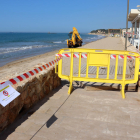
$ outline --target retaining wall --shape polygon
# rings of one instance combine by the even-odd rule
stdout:
[[[51,91],[60,85],[61,81],[61,80],[55,72],[55,68],[53,67],[49,68],[51,69],[45,70],[43,71],[38,74],[15,85],[12,86],[20,93],[20,96],[19,96],[9,104],[5,107],[4,107],[0,105],[0,132],[3,130],[10,124],[14,121],[19,114],[21,110],[28,110],[32,105],[36,103],[44,97]]]

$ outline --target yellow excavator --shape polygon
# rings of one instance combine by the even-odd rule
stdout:
[[[69,35],[70,39],[67,39],[67,44],[68,48],[70,48],[82,46],[82,42],[83,44],[82,39],[79,34],[76,28],[74,27],[73,26],[73,31],[68,33],[70,34]]]

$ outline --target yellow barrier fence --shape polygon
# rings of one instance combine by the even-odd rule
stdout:
[[[70,75],[63,75],[62,72],[62,58],[58,63],[58,76],[63,79],[69,80],[70,82],[70,84],[68,92],[69,94],[71,93],[73,88],[72,83],[74,81],[84,81],[93,82],[110,83],[114,83],[121,84],[122,86],[121,92],[122,96],[122,98],[125,98],[125,85],[128,84],[135,83],[138,81],[139,69],[139,54],[134,52],[125,51],[111,50],[90,49],[73,48],[75,49],[63,49],[59,50],[59,52],[56,57],[70,57]],[[127,59],[134,59],[135,61],[134,78],[132,79],[126,79],[126,73]],[[115,59],[115,72],[114,79],[110,79],[109,76],[110,63],[110,59]],[[119,59],[123,59],[123,70],[122,79],[117,79],[118,60]],[[85,77],[81,77],[81,58],[87,58],[86,71],[86,75]],[[74,58],[79,58],[79,65],[78,72],[78,76],[74,76],[73,73],[73,69],[74,61],[73,63]],[[89,68],[89,66],[95,66],[97,67],[96,76],[95,78],[90,78],[88,74]],[[107,69],[107,74],[106,78],[99,78],[99,67],[106,67]]]

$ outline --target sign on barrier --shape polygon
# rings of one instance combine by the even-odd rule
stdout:
[[[0,86],[0,104],[5,107],[5,106],[15,99],[17,97],[21,94],[20,93],[16,91],[13,87],[10,87],[12,86],[5,83],[1,85]]]
[[[114,83],[121,84],[122,86],[121,92],[122,96],[122,98],[125,98],[125,86],[126,84],[135,83],[138,81],[139,69],[139,54],[135,52],[123,51],[113,50],[109,50],[91,49],[87,49],[75,48],[73,49],[61,49],[57,55],[56,53],[56,57],[70,57],[70,75],[66,75],[62,74],[62,58],[58,63],[58,76],[63,79],[69,80],[70,82],[70,84],[68,92],[70,94],[72,91],[73,85],[72,87],[72,82],[75,81],[84,81],[93,82],[110,83]],[[127,59],[133,59],[135,60],[135,64],[134,79],[126,79],[126,73]],[[117,79],[118,60],[119,59],[123,59],[123,72],[122,79]],[[110,79],[109,76],[110,63],[110,59],[114,59],[116,60],[115,64],[115,68],[114,79]],[[86,75],[85,77],[81,77],[81,58],[87,58],[86,67]],[[78,76],[73,76],[73,67],[74,63],[73,59],[75,58],[79,58],[79,65],[78,72]],[[90,78],[88,74],[89,66],[95,66],[97,67],[96,74],[96,78]],[[106,67],[107,69],[107,73],[106,78],[99,78],[99,68],[102,67]]]

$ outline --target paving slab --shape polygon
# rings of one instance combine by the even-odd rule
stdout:
[[[49,95],[43,103],[39,103],[29,110],[29,115],[28,113],[23,117],[27,118],[19,124],[15,128],[6,138],[11,140],[19,138],[20,139],[31,139],[35,140],[38,139],[45,140],[43,139],[50,140],[67,140],[86,140],[90,139],[101,140],[136,140],[140,139],[140,92],[126,92],[126,99],[122,99],[121,94],[120,96],[120,91],[104,91],[106,90],[98,91],[87,91],[82,88],[75,88],[70,96],[67,94],[66,90],[68,90],[68,86],[64,84],[61,88],[61,90],[56,90],[56,93],[54,93],[54,98],[51,96],[49,99]]]
[[[8,136],[7,140],[27,140],[31,139],[32,136],[31,135],[27,135],[23,133],[17,133],[16,132],[12,133],[12,134]]]

